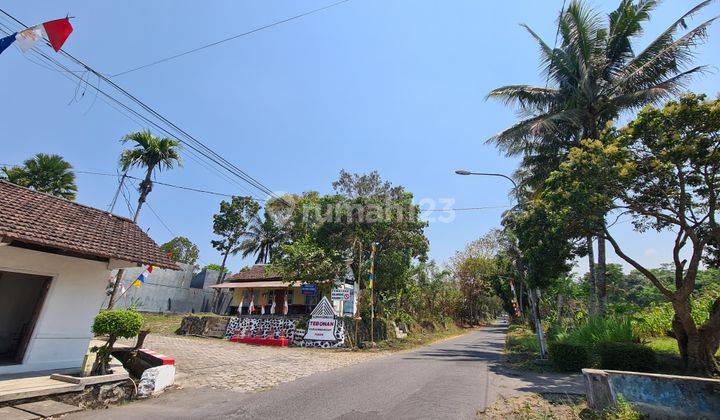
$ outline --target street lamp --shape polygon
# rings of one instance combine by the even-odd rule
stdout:
[[[514,186],[516,190],[518,188],[518,186],[514,179],[506,175],[498,173],[491,173],[473,172],[460,169],[462,170],[456,170],[455,173],[459,175],[467,176],[467,175],[490,176],[501,177],[506,179],[509,180]]]
[[[536,328],[536,332],[540,348],[541,357],[544,358],[546,354],[546,348],[544,335],[542,329],[541,323],[537,315],[537,307],[540,297],[540,292],[539,288],[534,289],[530,288],[528,295],[530,298],[532,317]],[[486,176],[501,177],[510,181],[516,190],[519,188],[515,180],[508,176],[503,174],[497,173],[471,172],[463,169],[455,170],[455,174],[466,176],[471,175]],[[521,203],[522,195],[518,195],[517,198],[520,205]]]

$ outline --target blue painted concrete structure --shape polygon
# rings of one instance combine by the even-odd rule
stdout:
[[[704,378],[619,371],[590,369],[583,369],[589,407],[602,408],[616,403],[620,395],[626,401],[632,404],[637,410],[651,418],[681,418],[704,419],[720,419],[720,380]]]

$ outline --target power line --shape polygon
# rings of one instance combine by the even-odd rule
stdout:
[[[350,1],[351,0],[341,0],[323,7],[306,12],[281,20],[235,35],[189,50],[136,67],[108,76],[113,78],[169,61],[208,48],[242,37],[256,33],[300,18],[320,12]]]
[[[155,110],[102,74],[64,50],[60,50],[61,54],[97,76],[99,80],[104,81],[117,91],[124,95],[146,112],[179,133],[179,137],[106,92],[98,86],[90,85],[95,90],[149,124],[170,136],[245,182],[267,195],[280,199],[273,191],[232,163],[160,114]],[[87,85],[83,77],[78,75],[63,64],[39,50],[35,49],[35,52],[45,59],[66,71],[63,76],[71,75]],[[2,9],[1,12],[25,28],[27,26]]]

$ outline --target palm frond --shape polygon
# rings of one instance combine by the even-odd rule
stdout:
[[[623,0],[617,9],[611,13],[608,18],[609,24],[609,31],[606,49],[607,66],[606,71],[612,71],[621,67],[630,59],[634,56],[631,40],[635,37],[642,35],[643,31],[642,23],[649,20],[651,11],[658,5],[658,0],[645,0],[635,4],[633,0]]]
[[[713,18],[704,22],[675,41],[674,36],[679,28],[687,28],[686,20],[697,13],[712,1],[707,0],[695,7],[678,19],[631,61],[627,63],[624,69],[617,74],[618,87],[622,90],[628,86],[650,87],[654,81],[674,73],[691,62],[695,55],[691,49],[707,38],[707,28],[718,18]]]
[[[682,93],[694,76],[703,73],[707,71],[707,66],[698,66],[666,79],[647,88],[637,90],[624,94],[613,97],[611,103],[615,109],[631,110],[638,109],[650,104],[655,104],[663,100],[669,99]]]
[[[486,99],[490,98],[497,99],[507,106],[518,106],[525,109],[544,110],[559,100],[559,91],[556,89],[539,87],[527,85],[508,85],[492,90],[486,97]]]

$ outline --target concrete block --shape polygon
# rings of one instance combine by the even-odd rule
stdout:
[[[61,415],[82,410],[80,407],[52,400],[45,400],[36,402],[21,404],[13,407],[44,417],[49,417]]]
[[[717,418],[720,411],[720,380],[714,379],[695,377],[593,369],[582,369],[586,387],[588,404],[592,408],[600,408],[617,403],[619,396],[632,405],[641,413],[651,418],[683,418],[694,419]]]
[[[0,419],[7,420],[31,420],[37,419],[41,418],[37,415],[21,410],[7,406],[5,407],[0,407]]]
[[[173,385],[175,376],[176,370],[174,365],[163,365],[148,369],[144,372],[138,385],[138,397],[146,397],[158,394],[162,392],[169,386]]]

